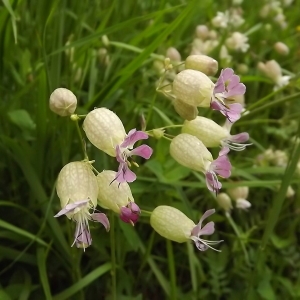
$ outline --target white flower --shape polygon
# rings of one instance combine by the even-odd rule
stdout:
[[[217,16],[215,16],[212,20],[212,25],[217,28],[226,28],[228,26],[229,20],[229,12],[227,11],[223,12],[217,12]]]
[[[229,49],[238,51],[245,52],[248,50],[249,46],[248,41],[248,37],[247,37],[243,34],[239,32],[234,32],[230,37],[226,39],[226,44]]]

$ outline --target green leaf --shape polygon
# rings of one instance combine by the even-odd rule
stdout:
[[[20,110],[16,110],[9,112],[8,113],[9,118],[12,123],[16,125],[21,129],[25,131],[33,131],[36,127],[36,125],[32,119],[30,115],[27,111],[23,109],[18,109]]]

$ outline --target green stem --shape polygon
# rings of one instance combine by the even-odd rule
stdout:
[[[109,45],[112,45],[117,47],[120,48],[132,51],[132,52],[141,53],[145,50],[131,45],[130,45],[120,42],[113,41],[109,41]],[[159,55],[154,53],[151,53],[150,56],[152,58],[163,61],[165,60],[165,57],[163,55]]]
[[[176,273],[174,261],[174,256],[173,252],[172,243],[171,241],[167,239],[166,241],[167,251],[168,262],[170,278],[170,284],[171,288],[170,299],[172,300],[176,300]]]
[[[115,235],[115,217],[113,212],[111,210],[110,215],[110,234],[111,252],[111,261],[112,267],[111,271],[112,281],[112,300],[117,300],[116,281],[116,254]]]
[[[75,121],[77,132],[78,133],[81,144],[82,149],[84,157],[85,160],[89,160],[86,151],[85,143],[82,135],[81,130],[78,123],[78,120],[75,120]]]
[[[231,217],[231,215],[227,212],[226,211],[225,215],[234,231],[237,236],[239,240],[245,256],[245,260],[248,266],[250,266],[250,263],[248,254],[245,246],[244,243],[241,238],[241,234],[234,221]]]

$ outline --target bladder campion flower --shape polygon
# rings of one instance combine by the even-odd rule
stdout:
[[[146,159],[150,158],[152,154],[152,148],[146,145],[142,145],[134,149],[133,148],[134,144],[139,140],[148,139],[148,135],[144,132],[133,129],[129,131],[127,136],[123,124],[117,115],[108,109],[104,108],[98,108],[89,113],[86,117],[83,124],[83,128],[85,131],[88,138],[92,144],[109,155],[115,157],[119,163],[118,173],[116,175],[116,180],[119,182],[131,182],[136,179],[136,175],[129,169],[130,163],[127,159],[134,155],[140,156]]]
[[[229,130],[227,130],[228,126],[222,127],[216,123],[212,120],[201,116],[197,116],[194,120],[189,121],[185,121],[182,128],[182,132],[190,134],[197,137],[200,141],[201,140],[206,147],[216,147],[220,146],[223,147],[227,147],[233,150],[240,151],[244,150],[249,144],[241,144],[249,139],[249,133],[245,132],[231,136]]]
[[[224,100],[229,99],[234,96],[241,95],[245,94],[246,88],[242,82],[241,84],[239,76],[235,75],[233,70],[231,68],[227,68],[222,70],[220,76],[217,81],[213,93],[213,99],[211,105],[211,109],[218,110],[232,123],[239,119],[243,108],[241,104],[237,103],[226,105]]]
[[[190,134],[182,133],[172,139],[170,146],[170,153],[173,158],[180,164],[193,170],[199,171],[204,173],[206,178],[206,183],[209,190],[217,193],[219,189],[221,189],[222,184],[218,181],[217,174],[224,178],[228,178],[231,174],[231,165],[227,156],[229,149],[226,147],[221,150],[217,159],[213,160],[212,154],[208,151],[204,144],[196,137]]]
[[[137,204],[134,203],[134,199],[129,186],[126,182],[119,184],[114,180],[116,177],[116,172],[108,170],[106,170],[97,175],[98,189],[98,201],[99,205],[104,207],[113,211],[119,215],[121,220],[127,223],[131,223],[133,225],[137,222],[140,214],[140,210]]]
[[[94,213],[94,208],[96,207],[97,203],[98,186],[96,177],[92,171],[89,162],[71,162],[63,167],[58,176],[56,188],[58,196],[60,199],[62,210],[55,215],[56,218],[62,215],[66,215],[70,219],[74,220],[76,223],[75,237],[72,246],[76,243],[77,248],[86,248],[91,245],[92,241],[88,221],[95,221],[103,224],[107,231],[109,230],[109,222],[105,214],[101,213]],[[90,209],[92,209],[93,213],[89,213]]]
[[[173,93],[176,98],[192,106],[203,107],[209,107],[210,105],[212,95],[214,87],[214,83],[210,80],[208,76],[201,72],[196,70],[187,69],[177,74],[173,82]]]
[[[223,241],[211,241],[205,240],[200,237],[203,235],[211,235],[215,232],[214,223],[212,221],[201,227],[204,220],[215,212],[215,209],[211,209],[205,212],[197,225],[191,220],[187,216],[177,209],[169,206],[158,206],[152,211],[150,219],[150,223],[154,230],[163,237],[170,240],[180,243],[187,242],[192,240],[200,251],[204,251],[210,248],[217,251],[221,251],[215,249],[211,246],[219,243]]]

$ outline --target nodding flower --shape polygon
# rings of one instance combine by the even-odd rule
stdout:
[[[64,215],[76,222],[76,226],[73,245],[75,244],[79,248],[86,248],[91,245],[92,240],[89,228],[89,221],[100,222],[109,232],[109,223],[108,219],[104,213],[95,213],[95,209],[97,202],[98,187],[96,177],[92,171],[89,162],[72,162],[63,167],[59,174],[56,187],[57,193],[60,200],[62,209],[54,216],[57,217]],[[93,213],[89,213],[91,209]]]
[[[190,134],[197,137],[200,141],[201,140],[206,147],[227,147],[233,150],[237,151],[241,151],[251,144],[244,144],[249,138],[249,133],[245,132],[234,135],[230,135],[230,131],[232,124],[227,120],[223,127],[219,125],[212,120],[201,116],[197,116],[194,120],[189,121],[185,121],[182,128],[182,132]]]
[[[170,153],[173,158],[180,164],[193,170],[199,171],[204,173],[206,178],[206,184],[209,190],[216,193],[220,190],[222,185],[218,180],[217,174],[218,175],[224,178],[230,177],[231,173],[231,165],[227,155],[229,148],[227,147],[222,148],[217,159],[213,159],[212,155],[201,141],[196,137],[192,135],[186,133],[182,133],[173,138],[170,145]]]
[[[129,169],[130,163],[128,158],[134,155],[140,156],[146,159],[151,157],[153,149],[146,145],[142,145],[134,149],[132,148],[136,142],[140,140],[148,139],[148,136],[145,132],[134,129],[130,130],[128,134],[126,134],[123,124],[116,114],[108,109],[104,108],[98,108],[88,113],[83,124],[83,128],[88,138],[92,144],[109,155],[115,157],[119,163],[119,168],[115,178],[119,183],[126,182],[132,182],[136,179],[136,175]]]
[[[158,206],[152,211],[150,219],[150,223],[154,230],[163,237],[170,240],[180,243],[187,242],[191,240],[194,242],[197,249],[201,251],[205,251],[210,248],[216,251],[221,251],[211,247],[223,241],[210,241],[202,238],[201,236],[206,235],[211,235],[215,232],[214,222],[209,222],[202,227],[203,221],[215,212],[215,209],[211,209],[205,212],[197,225],[195,223],[179,210],[173,207],[167,206]]]
[[[120,218],[123,222],[132,224],[133,225],[139,220],[140,210],[138,206],[134,201],[130,188],[127,182],[123,182],[122,185],[115,181],[116,176],[116,172],[108,170],[105,170],[97,175],[98,189],[98,204],[103,207],[111,210],[118,214]]]
[[[220,75],[216,83],[213,91],[213,95],[211,105],[212,110],[218,110],[232,123],[236,121],[240,118],[243,108],[241,104],[237,103],[226,105],[224,101],[231,98],[231,97],[245,94],[246,88],[244,84],[240,82],[239,76],[235,75],[233,70],[231,68],[227,68],[222,70]]]

